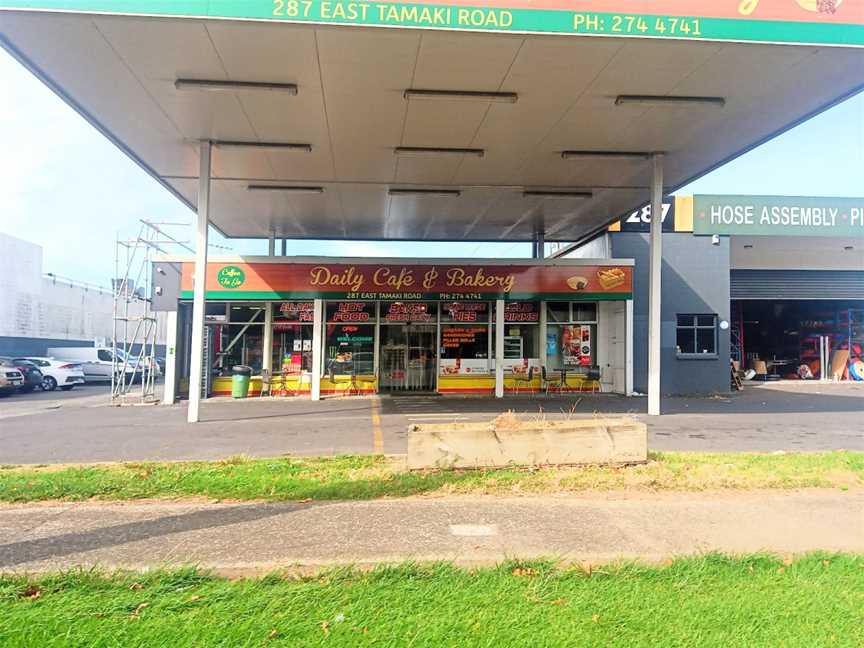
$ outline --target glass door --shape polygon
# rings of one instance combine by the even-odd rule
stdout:
[[[380,389],[384,392],[430,392],[435,390],[436,341],[437,329],[432,325],[405,324],[403,325],[385,325],[381,327],[380,361]]]

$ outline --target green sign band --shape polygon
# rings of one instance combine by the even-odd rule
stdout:
[[[0,0],[0,10],[31,10],[130,15],[260,20],[321,24],[377,26],[513,33],[539,33],[697,40],[811,44],[820,45],[864,46],[864,23],[809,22],[648,14],[465,6],[458,5],[334,0]]]
[[[694,200],[694,235],[799,236],[850,237],[864,238],[864,198],[840,198],[773,196],[747,196],[695,195]]]

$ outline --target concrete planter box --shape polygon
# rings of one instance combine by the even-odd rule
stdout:
[[[501,423],[464,423],[417,425],[409,428],[408,468],[412,470],[443,468],[476,468],[518,466],[643,463],[647,461],[647,428],[644,423],[625,418],[600,418],[563,421],[505,421]]]

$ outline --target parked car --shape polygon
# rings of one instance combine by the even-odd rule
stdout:
[[[142,368],[148,368],[153,374],[155,378],[159,378],[163,376],[164,372],[164,359],[151,356],[146,356],[143,361]]]
[[[59,388],[64,391],[72,390],[77,385],[82,385],[86,382],[84,373],[80,364],[61,361],[51,358],[32,357],[15,359],[14,363],[28,361],[36,365],[42,373],[43,377],[41,386],[44,391],[53,391]]]
[[[42,384],[43,376],[37,365],[31,362],[25,360],[19,361],[3,357],[0,361],[7,363],[17,369],[23,375],[23,382],[18,386],[18,390],[22,393],[29,393],[33,391]]]
[[[5,396],[15,392],[24,384],[24,375],[10,362],[0,359],[0,396]]]
[[[47,356],[82,366],[86,382],[111,382],[114,369],[114,353],[112,349],[104,347],[60,347],[47,349]],[[118,368],[123,368],[125,359],[125,371],[127,381],[131,381],[137,372],[137,358],[125,358],[122,351],[118,349]]]

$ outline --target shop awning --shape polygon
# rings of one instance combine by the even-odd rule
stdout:
[[[864,49],[843,46],[751,43],[593,36],[463,32],[185,18],[1,11],[2,44],[191,208],[196,205],[199,139],[214,139],[211,222],[228,237],[489,241],[529,241],[541,230],[547,241],[573,241],[589,235],[649,199],[650,161],[640,156],[596,156],[598,152],[634,153],[665,152],[666,187],[676,188],[844,98],[863,90]],[[109,6],[108,2],[0,2],[4,6]],[[464,91],[491,95],[443,96],[407,90]],[[650,98],[669,96],[706,99],[668,104]],[[199,81],[271,84],[228,88]],[[209,6],[214,3],[162,3],[166,6]],[[324,3],[308,2],[317,12]]]

